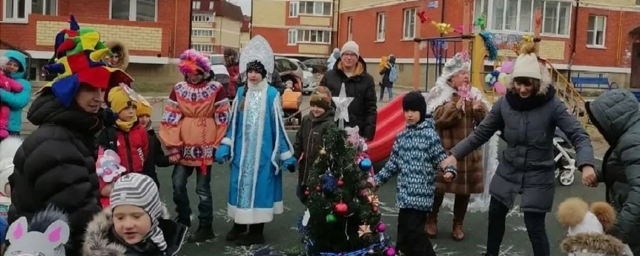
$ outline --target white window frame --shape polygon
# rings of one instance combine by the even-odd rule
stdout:
[[[331,2],[313,1],[299,1],[298,4],[298,15],[317,16],[329,17],[332,16],[333,10],[333,3]],[[307,13],[306,10],[306,6],[309,4],[313,4],[313,10],[311,13]],[[324,11],[325,4],[329,4],[329,10],[328,14],[325,14]]]
[[[299,2],[295,1],[291,1],[293,2],[289,2],[289,12],[288,17],[293,18],[298,17],[299,13]]]
[[[353,17],[351,16],[350,15],[347,19],[347,41],[353,41]]]
[[[208,44],[196,43],[191,45],[191,48],[194,49],[199,52],[204,53],[214,53],[215,49],[215,48],[214,44]],[[209,52],[208,50],[210,49],[203,49],[203,47],[209,48],[209,47],[211,48]]]
[[[195,10],[200,10],[201,6],[201,2],[199,1],[192,1],[192,9]]]
[[[383,42],[385,41],[386,27],[386,12],[378,12],[377,14],[376,27],[376,42]]]
[[[214,1],[210,1],[209,4],[209,10],[214,10],[215,2]]]
[[[589,15],[589,20],[594,19],[593,27],[588,27],[587,34],[587,46],[591,48],[605,48],[606,38],[607,16],[599,15]],[[602,41],[598,44],[597,35],[599,33],[601,33],[601,37]],[[601,23],[602,25],[602,30],[598,32],[598,28]],[[589,37],[589,33],[591,33],[591,38]]]
[[[191,31],[191,37],[199,37],[210,38],[214,38],[216,33],[215,34],[215,29],[199,28],[193,28]],[[211,35],[207,35],[209,34],[209,31]]]
[[[3,9],[2,10],[2,21],[8,23],[28,23],[28,18],[31,13],[35,13],[44,15],[48,15],[57,16],[59,4],[59,0],[39,0],[45,2],[42,8],[46,7],[46,3],[50,1],[55,1],[55,9],[54,13],[48,14],[42,10],[38,11],[32,11],[33,4],[33,0],[23,0],[24,6],[24,18],[10,17],[7,16],[8,5],[9,1],[13,3],[13,14],[15,15],[18,13],[20,0],[2,0]]]
[[[530,13],[529,11],[530,18],[529,27],[525,27],[519,23],[521,23],[521,17],[523,16],[522,9],[525,8],[523,0],[476,0],[477,1],[482,1],[480,7],[487,10],[487,15],[486,19],[489,29],[493,31],[501,31],[511,33],[530,33],[534,32],[535,26],[535,13],[536,3],[540,4],[539,0],[530,0],[529,7]],[[496,15],[500,12],[493,6],[499,1],[501,1],[504,5],[502,9],[502,18],[501,27],[495,27],[498,25],[493,23],[495,14]],[[515,24],[509,24],[509,10],[513,10],[511,4],[515,4],[515,8],[516,12],[513,16],[515,19]],[[478,15],[479,13],[474,11],[474,15]],[[478,5],[476,2],[474,6]],[[511,25],[509,28],[506,26]]]
[[[143,0],[128,0],[130,1],[129,12],[129,21],[137,21],[137,1],[145,1]],[[155,2],[154,3],[155,10],[154,11],[154,20],[152,21],[157,22],[158,20],[158,0],[151,0]],[[113,20],[120,20],[118,19],[114,19],[113,16],[113,8],[112,8],[114,0],[110,0],[109,9],[109,18]]]
[[[415,8],[408,8],[403,10],[403,35],[402,40],[412,40],[415,38],[416,18],[417,9]]]
[[[299,45],[299,43],[310,44],[329,44],[331,43],[332,31],[328,30],[303,29],[298,29],[297,34],[297,39],[296,41]],[[320,41],[317,40],[318,36],[318,33],[322,33],[322,40]],[[311,40],[311,38],[315,32],[316,36],[316,40]],[[309,38],[304,38],[307,37]]]
[[[297,32],[299,32],[295,29],[289,29],[288,32],[287,40],[287,44],[288,46],[292,46],[297,45]]]
[[[209,23],[213,22],[213,21],[215,17],[211,15],[205,14],[193,14],[191,20],[193,22],[205,22]]]
[[[572,20],[571,18],[573,14],[573,2],[564,0],[558,0],[556,1],[544,1],[541,7],[542,13],[541,31],[541,35],[556,37],[569,37],[570,35],[572,24]],[[547,4],[551,5],[552,4],[556,4],[556,8],[554,30],[553,32],[549,32],[545,31],[545,25],[547,21],[547,15],[546,10]],[[559,34],[558,32],[560,28],[560,17],[564,17],[567,25],[566,34]],[[562,4],[568,4],[572,7],[569,8],[569,15],[564,15],[560,13],[561,8],[560,8]]]

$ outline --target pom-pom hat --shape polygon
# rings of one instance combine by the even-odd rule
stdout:
[[[211,64],[208,58],[203,55],[199,52],[193,49],[189,49],[185,51],[180,55],[179,70],[183,75],[203,73],[201,74],[205,75],[209,74],[211,70]]]

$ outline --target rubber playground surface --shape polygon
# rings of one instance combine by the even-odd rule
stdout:
[[[198,256],[222,255],[237,256],[252,256],[255,251],[267,247],[283,251],[302,247],[297,229],[297,220],[304,211],[304,206],[300,204],[295,195],[295,187],[297,180],[297,173],[284,173],[284,196],[285,212],[281,215],[277,215],[272,223],[267,224],[265,228],[265,236],[268,243],[262,246],[240,247],[225,241],[224,237],[232,224],[232,220],[227,217],[226,210],[229,176],[229,167],[215,164],[212,170],[212,187],[214,202],[214,227],[217,237],[207,242],[196,244],[185,244],[179,255]],[[484,248],[487,225],[486,213],[467,213],[465,221],[466,239],[460,242],[453,241],[450,237],[452,214],[448,209],[442,209],[439,218],[439,237],[431,241],[438,256],[459,255],[479,255],[484,252]],[[507,216],[507,231],[500,256],[520,256],[533,255],[519,207],[516,204]],[[383,221],[389,224],[387,230],[393,239],[396,234],[396,227],[398,210],[395,206],[395,180],[392,180],[378,191],[380,202],[380,210],[383,215]],[[573,196],[580,196],[590,202],[604,199],[604,185],[597,188],[585,188],[580,181],[580,175],[578,172],[573,185],[564,187],[558,184],[555,197],[554,208],[565,198]],[[547,231],[551,245],[553,255],[562,255],[558,245],[568,231],[558,225],[552,212],[546,218]],[[159,168],[158,172],[161,182],[161,198],[168,206],[174,215],[174,206],[172,198],[171,176],[172,168]],[[195,193],[195,176],[191,176],[188,187],[192,210],[197,214],[198,198]]]

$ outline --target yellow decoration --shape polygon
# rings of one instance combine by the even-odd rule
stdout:
[[[372,206],[377,207],[379,206],[379,199],[377,195],[373,194],[368,196],[368,199]]]
[[[534,40],[534,39],[533,35],[528,34],[524,34],[526,35],[523,35],[523,41],[526,42],[533,42]]]
[[[370,226],[368,225],[360,225],[359,228],[359,232],[358,230],[359,237],[362,237],[363,235],[371,233]]]
[[[430,22],[436,27],[439,33],[446,34],[450,33],[454,31],[454,27],[453,29],[450,24],[446,23],[438,23],[434,21]]]

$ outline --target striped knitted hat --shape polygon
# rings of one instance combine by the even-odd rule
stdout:
[[[110,206],[112,210],[121,205],[131,205],[143,208],[150,216],[152,223],[152,227],[150,232],[146,238],[150,238],[158,247],[162,251],[166,251],[167,245],[162,231],[159,227],[158,219],[162,217],[162,205],[159,196],[158,190],[153,180],[149,177],[145,175],[136,173],[130,173],[118,179],[114,184],[110,198]]]

